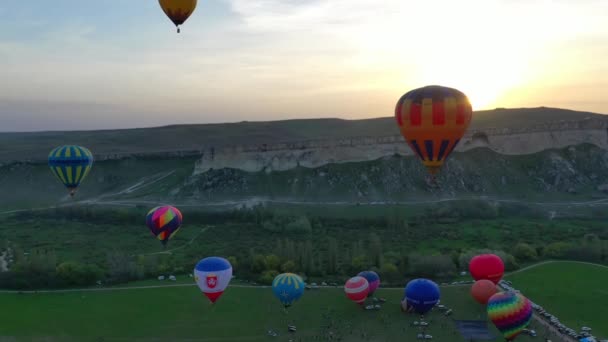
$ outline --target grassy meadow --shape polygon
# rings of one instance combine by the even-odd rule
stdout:
[[[608,267],[574,262],[550,262],[507,277],[505,278],[513,282],[514,286],[546,310],[559,318],[561,322],[576,330],[584,326],[593,327],[595,336],[608,337]]]
[[[244,288],[232,287],[227,290],[215,306],[211,306],[196,286],[183,287],[139,289],[96,292],[19,294],[0,294],[2,309],[0,313],[0,337],[11,337],[18,341],[28,341],[38,338],[47,341],[141,341],[146,340],[169,341],[303,341],[328,340],[333,335],[333,340],[352,341],[415,341],[420,328],[412,326],[413,322],[420,319],[418,315],[401,313],[399,305],[402,295],[402,290],[383,289],[378,291],[378,296],[385,297],[388,301],[380,311],[365,311],[347,299],[341,288],[325,288],[318,290],[309,290],[286,314],[268,287]],[[464,341],[456,331],[453,319],[485,319],[485,310],[469,296],[469,287],[442,287],[442,302],[455,311],[453,317],[446,317],[436,310],[425,317],[430,324],[426,333],[433,335],[436,341]],[[299,330],[293,335],[287,332],[287,324],[295,324]],[[278,333],[279,337],[267,337],[268,329]],[[518,341],[534,341],[526,336],[522,336]],[[492,333],[499,334],[492,326]]]

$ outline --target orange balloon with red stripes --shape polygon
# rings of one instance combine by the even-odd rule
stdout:
[[[446,87],[433,85],[412,90],[402,96],[396,105],[395,116],[402,135],[412,150],[422,161],[424,165],[432,175],[436,174],[462,138],[467,130],[472,119],[472,107],[466,95],[458,90]]]

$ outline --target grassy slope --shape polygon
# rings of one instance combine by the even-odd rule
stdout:
[[[113,194],[135,185],[141,181],[149,182],[174,170],[172,175],[149,187],[140,189],[137,194],[144,196],[151,193],[158,194],[168,194],[175,184],[183,182],[193,171],[195,158],[181,158],[179,159],[138,160],[129,159],[118,161],[112,161],[96,162],[91,172],[81,185],[74,201],[96,198],[101,195]],[[65,188],[58,179],[54,177],[47,166],[43,164],[15,164],[8,166],[0,167],[0,212],[12,209],[33,208],[40,206],[61,205],[71,202]],[[129,197],[126,194],[120,197]],[[110,200],[115,197],[105,198]]]
[[[297,341],[309,341],[320,335],[324,336],[322,326],[334,321],[333,331],[347,341],[415,341],[418,329],[408,325],[418,317],[401,313],[398,304],[402,295],[402,290],[380,290],[379,294],[389,300],[381,312],[364,312],[346,299],[341,289],[325,289],[309,292],[285,314],[269,288],[230,288],[215,307],[211,307],[195,286],[159,289],[127,290],[111,292],[23,295],[0,294],[3,308],[0,312],[0,336],[33,337],[53,337],[57,340],[90,341],[104,337],[104,341],[120,341],[156,338],[161,340],[218,341],[287,341],[286,324],[293,323],[298,326]],[[467,287],[442,289],[442,302],[455,309],[455,319],[479,319],[485,317],[484,309],[470,298]],[[432,313],[428,318],[432,322],[429,332],[439,341],[462,341],[451,320],[437,313]],[[282,335],[278,338],[269,338],[265,336],[268,329],[273,329]],[[367,331],[368,339],[361,338],[361,331]],[[523,335],[518,341],[533,341]]]
[[[506,278],[513,281],[515,287],[538,304],[542,306],[549,312],[555,315],[566,325],[576,329],[586,325],[592,327],[596,336],[608,337],[608,325],[606,325],[608,314],[608,268],[599,266],[569,262],[556,262],[539,266]]]
[[[362,136],[382,136],[400,134],[392,117],[363,120],[318,119],[276,121],[270,122],[249,122],[197,125],[180,125],[152,128],[119,130],[59,132],[12,133],[0,133],[0,160],[17,160],[44,159],[53,147],[64,144],[84,144],[94,152],[99,154],[144,152],[170,150],[196,150],[213,146],[272,143],[318,139],[331,139]],[[577,120],[600,115],[591,113],[549,108],[526,108],[522,109],[506,109],[476,112],[471,129],[495,127],[518,128],[560,120]]]

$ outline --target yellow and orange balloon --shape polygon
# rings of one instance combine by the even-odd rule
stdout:
[[[164,12],[175,25],[177,28],[177,32],[180,33],[180,26],[189,18],[196,8],[197,4],[197,0],[159,0],[159,3]]]
[[[469,126],[472,119],[472,107],[466,95],[456,89],[440,86],[427,86],[410,91],[401,97],[396,106],[395,113],[396,120],[402,135],[412,150],[422,161],[424,165],[432,175],[436,174],[462,138]]]

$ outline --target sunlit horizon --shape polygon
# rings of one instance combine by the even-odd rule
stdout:
[[[168,125],[317,118],[363,119],[390,116],[399,97],[411,89],[433,84],[457,88],[468,96],[474,109],[551,107],[608,114],[608,16],[608,2],[599,0],[541,0],[519,1],[495,0],[431,1],[321,0],[302,2],[279,0],[202,0],[179,34],[155,1],[129,1],[110,0],[84,7],[74,0],[61,0],[51,3],[34,4],[12,1],[0,5],[0,131],[89,130],[164,126]]]

